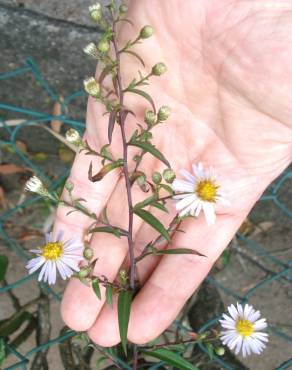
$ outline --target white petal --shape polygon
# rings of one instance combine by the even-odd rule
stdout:
[[[72,269],[76,271],[79,271],[78,263],[77,261],[72,259],[68,257],[64,257],[66,256],[62,257],[62,262],[68,266]]]
[[[239,303],[237,301],[237,310],[239,314],[239,315],[242,319],[244,315],[243,314],[243,306]]]
[[[190,193],[194,191],[194,185],[188,181],[177,179],[176,178],[172,184],[172,188],[174,191],[183,192],[190,192]]]
[[[261,320],[257,320],[254,324],[254,330],[261,330],[267,327],[268,326],[266,322],[266,319],[259,319]]]
[[[31,274],[37,270],[45,263],[45,259],[42,257],[37,257],[39,258],[34,258],[34,259],[29,261],[29,262],[26,266],[29,270],[29,274]]]
[[[195,176],[194,177],[191,173],[184,169],[182,169],[181,171],[180,169],[180,174],[184,177],[190,182],[194,184],[195,184],[196,181]]]
[[[197,204],[195,215],[193,216],[198,217],[202,209],[202,203],[203,202],[199,201],[198,206]]]
[[[45,273],[48,268],[48,262],[46,261],[43,266],[40,272],[38,277],[38,281],[44,280],[43,279],[43,278],[45,275]]]
[[[51,264],[51,267],[49,273],[48,282],[51,286],[51,284],[55,284],[56,280],[56,263],[51,261],[50,260]]]
[[[176,205],[176,210],[179,211],[180,211],[188,206],[196,200],[197,198],[195,194],[190,194],[192,195],[186,195],[184,199],[180,200]]]
[[[234,305],[232,303],[228,308],[228,310],[232,318],[236,321],[238,317],[238,312]]]
[[[196,176],[197,177],[201,178],[205,178],[205,173],[203,168],[203,164],[201,162],[197,165],[193,165],[192,167],[193,171]]]
[[[250,315],[249,320],[252,322],[254,322],[259,319],[261,315],[260,316],[260,311],[255,311],[254,313]]]
[[[213,204],[212,204],[208,202],[203,202],[202,205],[205,216],[206,221],[207,225],[210,225],[214,224],[216,220],[216,216]]]

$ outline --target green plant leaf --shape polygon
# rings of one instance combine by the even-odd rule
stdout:
[[[134,213],[150,225],[156,230],[168,241],[170,241],[170,237],[168,232],[165,228],[163,224],[154,216],[149,212],[145,210],[141,209],[134,209]]]
[[[118,300],[118,317],[120,336],[123,349],[125,354],[127,355],[127,339],[128,327],[130,315],[130,310],[133,297],[133,292],[128,290],[126,291],[122,291],[119,293]]]
[[[9,264],[8,257],[4,255],[0,255],[0,281],[2,281],[5,277],[7,271],[8,265]]]
[[[152,351],[142,351],[142,353],[148,356],[156,358],[165,362],[182,370],[200,370],[182,357],[176,353],[164,348],[159,348],[159,349]]]
[[[113,289],[112,285],[108,285],[106,288],[106,300],[108,304],[112,307],[113,305]]]
[[[157,202],[151,205],[163,211],[168,213],[168,212],[167,208],[161,203]]]
[[[10,335],[20,328],[22,324],[26,321],[30,319],[31,315],[29,312],[25,311],[24,312],[20,311],[12,316],[8,319],[1,323],[0,328],[0,337],[5,337]]]
[[[131,92],[135,94],[139,95],[143,97],[150,103],[155,114],[156,114],[156,111],[155,104],[152,98],[149,94],[142,90],[133,88],[130,87],[125,90],[125,92]]]
[[[101,300],[101,293],[99,283],[99,281],[96,277],[92,282],[92,287],[95,293],[99,300],[100,298]]]
[[[123,160],[121,159],[118,160],[107,164],[103,166],[101,170],[95,175],[92,175],[92,164],[91,162],[89,167],[88,174],[88,179],[93,182],[96,182],[102,180],[104,176],[110,172],[111,171],[119,167],[123,166]]]
[[[135,140],[131,140],[128,145],[132,145],[133,146],[138,147],[151,154],[155,157],[161,161],[169,167],[170,167],[170,165],[168,161],[164,156],[155,146],[148,142],[142,142]]]
[[[192,254],[194,255],[205,256],[192,249],[184,248],[176,248],[174,249],[158,250],[154,253],[157,255],[161,255],[180,254]]]
[[[157,196],[158,195],[154,194],[152,195],[144,200],[144,201],[138,203],[134,206],[134,210],[137,209],[143,208],[151,204],[157,200]]]
[[[110,112],[109,120],[108,125],[108,138],[109,144],[111,144],[113,131],[114,130],[114,126],[116,121],[117,113],[118,112],[117,109],[114,109],[114,110]]]
[[[140,61],[143,66],[144,68],[145,66],[145,64],[142,58],[136,53],[130,50],[123,50],[124,53],[127,53],[135,57]]]
[[[6,355],[5,347],[5,343],[3,338],[0,338],[0,366],[1,366],[5,359]]]
[[[100,232],[113,234],[119,238],[124,235],[125,235],[126,231],[122,229],[111,226],[100,226],[102,227],[97,227],[90,230],[89,231],[88,233],[91,233]]]

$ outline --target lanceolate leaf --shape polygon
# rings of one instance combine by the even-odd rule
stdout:
[[[140,148],[144,150],[146,152],[148,152],[161,161],[169,167],[170,167],[170,165],[166,158],[164,156],[155,146],[148,142],[142,142],[134,140],[129,141],[129,145],[135,146]]]
[[[114,234],[116,236],[120,238],[121,236],[126,235],[126,231],[122,229],[116,227],[110,226],[100,226],[102,227],[97,227],[90,230],[89,229],[89,233],[101,232],[106,233]]]
[[[145,64],[142,58],[136,53],[130,50],[125,50],[122,52],[127,53],[135,57],[140,61],[144,68],[145,66]]]
[[[175,248],[177,249],[173,249],[159,250],[155,251],[155,254],[158,255],[162,255],[169,254],[167,255],[174,254],[192,254],[194,255],[205,256],[192,249],[184,248]]]
[[[159,349],[152,351],[143,351],[142,353],[148,356],[156,358],[165,362],[170,365],[174,366],[179,369],[184,370],[200,370],[182,357],[176,353],[164,348],[159,348]]]
[[[110,112],[109,120],[108,125],[108,139],[110,145],[112,141],[112,136],[114,128],[114,126],[116,121],[117,111],[115,108],[114,110]]]
[[[96,175],[92,175],[92,163],[90,163],[88,174],[88,177],[90,181],[95,182],[102,180],[105,175],[111,171],[119,167],[123,166],[123,161],[124,160],[120,159],[116,161],[108,164],[102,167],[102,168]]]
[[[161,203],[157,202],[151,205],[153,205],[153,206],[163,211],[168,213],[168,212],[167,208]]]
[[[151,204],[156,201],[157,197],[158,196],[154,194],[154,195],[151,196],[147,198],[143,201],[138,203],[134,206],[134,210],[135,209],[143,208]]]
[[[162,235],[166,240],[170,241],[170,237],[168,232],[160,221],[154,216],[149,212],[145,210],[141,209],[134,209],[134,213],[137,215],[150,225]]]
[[[5,277],[5,276],[7,269],[9,261],[8,260],[7,256],[3,255],[0,255],[0,281],[2,281]]]
[[[101,300],[101,293],[98,279],[97,278],[93,280],[92,283],[92,287],[95,293],[99,300],[100,298]]]
[[[112,285],[108,285],[106,288],[106,300],[109,305],[112,306],[113,302],[113,290]]]
[[[127,340],[128,326],[129,322],[131,305],[133,296],[133,292],[131,291],[122,291],[119,293],[118,300],[118,314],[119,328],[121,341],[123,349],[126,355],[127,355]]]
[[[155,114],[156,112],[156,110],[154,102],[152,98],[149,94],[144,91],[139,89],[130,88],[125,90],[126,91],[134,93],[143,97],[150,103],[154,112]]]

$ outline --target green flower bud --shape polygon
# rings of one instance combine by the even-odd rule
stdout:
[[[65,183],[65,186],[66,190],[70,193],[72,192],[74,188],[74,184],[72,182],[68,181]]]
[[[94,77],[91,77],[84,80],[84,87],[86,92],[90,95],[94,97],[99,97],[100,93],[100,86],[97,82]]]
[[[152,175],[152,179],[155,184],[160,184],[162,180],[162,177],[160,173],[158,172],[154,172]]]
[[[78,277],[82,279],[83,278],[89,277],[87,276],[90,274],[91,270],[89,267],[84,267],[83,269],[82,267],[78,273]]]
[[[157,119],[157,118],[156,114],[152,111],[148,110],[149,111],[146,111],[144,116],[144,120],[146,123],[146,124],[151,126],[156,123]]]
[[[176,177],[175,172],[171,169],[165,169],[163,172],[163,176],[164,180],[168,183],[172,183]]]
[[[86,247],[83,252],[83,255],[85,259],[89,261],[90,260],[93,258],[94,253],[92,248],[88,247]]]
[[[140,38],[142,39],[146,39],[152,36],[154,31],[152,27],[148,25],[147,25],[143,27],[140,32]]]
[[[171,111],[171,109],[167,106],[163,106],[159,109],[158,113],[158,117],[159,121],[163,121],[167,120],[170,115]]]
[[[128,7],[126,5],[122,4],[119,8],[119,10],[120,14],[124,14],[128,11]]]
[[[158,63],[152,67],[152,74],[156,76],[159,76],[163,74],[167,71],[167,68],[165,64],[163,63]]]
[[[222,356],[225,354],[225,350],[224,347],[219,347],[215,348],[215,352],[218,356]]]
[[[103,39],[101,39],[98,43],[98,50],[103,53],[109,52],[108,51],[110,47],[110,45],[108,41],[109,40]]]
[[[102,13],[101,6],[98,2],[97,4],[90,6],[89,5],[89,10],[91,18],[95,21],[98,22],[100,21],[102,17]]]
[[[144,175],[142,175],[138,177],[137,180],[138,185],[141,186],[145,185],[146,181],[146,176]]]

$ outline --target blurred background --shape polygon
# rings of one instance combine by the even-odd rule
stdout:
[[[0,229],[0,369],[105,369],[108,363],[101,364],[99,350],[86,346],[86,339],[64,328],[59,312],[59,303],[64,285],[61,281],[52,290],[43,284],[37,284],[35,277],[28,278],[24,267],[28,249],[41,243],[44,232],[51,228],[55,211],[53,205],[23,192],[25,181],[34,173],[40,176],[52,189],[61,190],[75,154],[68,148],[62,139],[66,130],[71,126],[83,132],[86,104],[86,96],[82,89],[84,78],[93,74],[95,70],[95,62],[84,54],[82,50],[88,43],[98,39],[98,32],[88,15],[88,7],[93,2],[86,0],[52,0],[48,1],[32,0],[0,0],[0,7],[0,161],[0,204],[1,208]],[[292,172],[287,169],[266,192],[214,268],[207,280],[189,302],[173,326],[182,330],[210,330],[226,306],[239,300],[251,302],[267,319],[271,326],[269,347],[260,358],[236,359],[228,351],[224,357],[216,357],[210,348],[191,348],[191,359],[201,370],[218,369],[246,369],[267,370],[292,368],[292,330],[291,326],[292,270],[291,222],[292,212]],[[168,368],[163,364],[147,364],[144,368]],[[121,362],[119,368],[126,368]],[[118,355],[114,352],[107,357]]]

